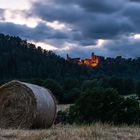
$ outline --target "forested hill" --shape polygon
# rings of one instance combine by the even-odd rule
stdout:
[[[50,51],[43,50],[41,47],[37,47],[33,44],[29,43],[25,40],[23,40],[18,37],[16,37],[0,34],[0,81],[5,81],[15,79],[23,80],[28,81],[32,79],[53,79],[61,83],[62,82],[63,83],[65,79],[71,78],[72,79],[76,79],[80,81],[85,80],[90,80],[96,77],[119,77],[127,79],[127,78],[136,79],[140,80],[140,58],[132,59],[125,59],[121,57],[111,58],[107,58],[101,57],[101,61],[99,65],[95,68],[93,68],[85,66],[80,66],[76,64],[68,62],[63,58]]]
[[[140,57],[136,58],[127,58],[127,59],[120,56],[115,57],[117,58],[105,58],[101,57],[101,62],[97,68],[95,69],[94,73],[99,76],[103,75],[111,77],[115,77],[127,79],[131,79],[140,80]]]
[[[91,69],[84,66],[80,66],[76,64],[68,63],[65,59],[58,56],[51,51],[47,51],[42,49],[41,47],[37,47],[33,44],[28,43],[26,40],[23,40],[18,37],[6,36],[2,34],[0,34],[0,81],[5,81],[13,79],[20,79],[24,80],[35,79],[45,79],[49,78],[54,79],[58,81],[62,81],[66,78],[69,78],[86,79],[91,75],[92,71]]]

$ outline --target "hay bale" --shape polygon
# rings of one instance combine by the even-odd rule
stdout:
[[[47,128],[53,125],[56,113],[56,107],[55,100],[51,92],[48,90],[42,87],[35,85],[22,82],[18,81],[12,81],[8,83],[7,83],[0,87],[0,128],[26,128],[26,129],[34,127],[37,128]]]

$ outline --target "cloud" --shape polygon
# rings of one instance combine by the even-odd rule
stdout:
[[[5,10],[0,8],[0,20],[4,20],[4,14]]]
[[[16,36],[19,36],[26,39],[36,41],[44,41],[48,39],[66,39],[67,37],[67,35],[59,31],[57,31],[49,27],[42,23],[40,23],[34,28],[27,27],[26,25],[22,25],[16,24],[9,22],[0,22],[0,33],[8,34]]]
[[[101,1],[97,0],[73,0],[69,1],[63,0],[47,0],[47,3],[51,4],[64,5],[76,5],[86,10],[86,11],[93,12],[106,13],[110,13],[115,12],[117,11],[125,5],[128,0],[116,0],[115,4],[114,1],[108,0]],[[41,2],[44,2],[43,5],[46,1],[45,0]]]
[[[0,32],[7,34],[16,35],[37,42],[46,42],[58,48],[57,53],[62,54],[68,53],[79,56],[79,55],[83,56],[88,57],[91,51],[95,51],[101,55],[110,56],[122,55],[126,57],[132,56],[130,57],[138,56],[140,41],[132,38],[129,36],[136,34],[140,34],[140,20],[139,16],[140,10],[140,4],[138,0],[115,0],[117,1],[109,0],[68,0],[70,1],[62,0],[43,0],[39,1],[33,1],[30,9],[25,11],[24,12],[27,19],[32,17],[33,18],[38,19],[38,24],[33,28],[23,25],[16,24],[9,22],[0,22]],[[64,25],[66,27],[57,31],[54,27],[47,26],[48,21],[51,25],[51,23],[57,22]],[[98,45],[98,41],[101,39],[105,41],[101,48]],[[2,12],[0,9],[0,16]]]
[[[106,0],[102,1],[96,0],[73,0],[69,1],[63,0],[43,0],[40,2],[34,2],[31,9],[30,14],[33,16],[38,17],[43,20],[47,22],[47,21],[52,22],[57,21],[61,23],[64,23],[67,27],[71,29],[68,33],[69,39],[69,42],[73,43],[75,40],[75,44],[78,47],[70,47],[69,52],[76,52],[82,55],[80,51],[86,49],[81,46],[93,46],[93,49],[99,53],[104,55],[106,54],[114,56],[116,52],[116,54],[126,56],[137,56],[138,45],[140,42],[134,39],[133,41],[128,37],[132,34],[140,33],[140,26],[139,28],[140,21],[139,17],[140,9],[140,5],[137,0],[116,0],[115,2],[111,0]],[[94,48],[100,38],[108,41],[107,45],[104,44],[102,48]],[[134,50],[135,51],[126,51],[130,49],[132,45]],[[127,43],[125,42],[127,37]]]
[[[49,21],[57,21],[57,20],[62,22],[69,23],[67,24],[72,23],[83,19],[84,15],[85,16],[87,15],[81,10],[83,9],[79,8],[75,5],[70,5],[64,6],[59,4],[57,5],[50,3],[45,2],[47,3],[34,2],[36,3],[33,3],[32,10],[31,8],[32,12],[31,15],[38,16],[44,20]]]
[[[132,2],[140,2],[139,0],[129,0]]]
[[[43,20],[52,22],[54,21],[58,21],[67,24],[67,26],[73,28],[71,29],[76,30],[80,32],[84,35],[85,39],[87,38],[102,39],[109,39],[113,38],[120,37],[123,35],[125,35],[135,31],[135,23],[131,21],[131,19],[127,16],[125,16],[122,12],[125,7],[127,7],[126,10],[130,8],[126,6],[130,3],[128,0],[117,0],[114,4],[114,2],[110,0],[106,0],[102,1],[97,0],[89,1],[91,0],[84,1],[86,0],[78,0],[76,1],[74,0],[67,2],[64,0],[54,0],[50,1],[48,0],[45,4],[45,1],[41,3],[37,2],[33,3],[32,10],[31,8],[32,15],[37,16]]]
[[[97,0],[86,0],[88,1],[82,0],[78,0],[74,2],[79,5],[86,10],[90,12],[95,12],[106,13],[110,13],[118,11],[122,6],[123,8],[124,3],[125,5],[126,0],[116,0],[115,4],[114,1],[108,0],[101,1]]]
[[[117,40],[105,40],[101,47],[98,43],[94,45],[86,47],[78,46],[78,44],[73,45],[69,47],[65,50],[66,49],[60,50],[56,50],[55,52],[60,55],[64,57],[66,57],[67,52],[71,57],[75,57],[88,58],[91,56],[91,52],[95,52],[96,55],[108,57],[113,57],[122,56],[126,58],[132,58],[139,57],[140,47],[140,40],[128,37],[124,37],[124,38]],[[65,45],[64,48],[67,48]]]
[[[127,37],[129,38],[123,38],[120,40],[111,40],[106,43],[103,48],[104,48],[103,50],[106,54],[106,56],[113,56],[111,57],[119,56],[128,57],[126,58],[131,57],[139,57],[140,47],[139,48],[140,44],[140,40],[138,39],[131,38]]]
[[[133,21],[136,31],[136,32],[140,32],[140,25],[139,27],[140,21],[139,15],[140,11],[140,3],[129,3],[123,10],[122,12],[123,16],[127,17],[132,23]]]

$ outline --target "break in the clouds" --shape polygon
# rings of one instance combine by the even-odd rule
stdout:
[[[0,20],[4,20],[4,9],[0,9]]]
[[[90,54],[91,50],[100,55],[109,56],[114,56],[121,55],[125,57],[136,57],[140,56],[140,38],[134,36],[139,36],[140,32],[140,20],[139,16],[140,10],[140,4],[139,0],[102,0],[73,0],[69,1],[65,0],[43,0],[39,1],[35,0],[33,1],[21,0],[28,3],[27,4],[26,8],[19,7],[21,9],[12,8],[8,8],[0,7],[0,32],[3,33],[13,35],[17,35],[23,38],[36,42],[40,42],[44,43],[49,44],[54,47],[56,52],[64,57],[68,52],[73,56],[79,56],[86,57]]]

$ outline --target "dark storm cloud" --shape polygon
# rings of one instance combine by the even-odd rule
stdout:
[[[116,0],[115,2],[112,0],[113,1],[109,0],[102,0],[104,1],[96,0],[73,0],[69,1],[63,0],[52,0],[54,1],[49,0],[47,2],[49,1],[49,3],[65,5],[77,5],[84,9],[88,11],[97,12],[107,13],[111,13],[119,10],[127,1],[128,0]]]
[[[140,10],[140,5],[139,0],[43,0],[37,1],[32,3],[31,9],[25,13],[27,18],[36,17],[42,20],[35,28],[30,28],[24,25],[19,25],[11,23],[3,22],[0,23],[0,32],[7,34],[16,35],[32,40],[37,41],[46,41],[55,46],[59,48],[63,48],[67,43],[71,44],[75,44],[74,46],[70,46],[70,50],[66,50],[71,54],[79,56],[79,55],[83,56],[88,57],[91,51],[94,50],[97,54],[104,55],[112,55],[110,56],[122,55],[127,57],[132,56],[130,57],[138,56],[140,51],[139,47],[140,45],[140,41],[130,38],[130,35],[140,33],[140,20],[139,16]],[[52,28],[45,25],[44,22],[53,22],[57,21],[60,23],[64,23],[67,29],[63,30],[56,30]],[[94,47],[97,45],[98,39],[111,40],[106,43],[102,45],[104,47]],[[61,54],[65,54],[66,51],[61,51]],[[93,45],[93,48],[89,48],[86,46],[90,46]],[[2,15],[2,11],[0,9],[0,15]]]
[[[44,20],[51,21],[56,21],[56,20],[67,23],[71,23],[81,20],[83,20],[84,17],[86,17],[86,15],[81,8],[76,7],[78,6],[70,5],[65,6],[61,5],[55,5],[51,3],[52,4],[48,4],[47,1],[44,5],[44,3],[37,2],[33,4],[32,13],[35,17],[36,15],[38,16]]]
[[[54,38],[61,39],[66,39],[67,37],[67,35],[61,32],[55,30],[49,27],[48,27],[42,23],[39,23],[35,28],[31,28],[24,25],[15,24],[10,22],[0,22],[0,33],[8,34],[22,37],[28,39],[36,41],[44,41],[48,39],[56,39]]]
[[[93,40],[89,39],[88,41],[88,39],[84,40],[85,39],[81,40],[80,39],[79,44],[82,46],[88,46],[92,44],[92,45],[96,45],[97,44],[97,40]]]
[[[130,3],[123,9],[122,14],[126,17],[132,22],[133,22],[135,27],[137,31],[140,31],[140,25],[139,27],[140,22],[140,18],[139,16],[140,10],[140,4],[136,3]]]
[[[81,48],[81,46],[96,45],[98,39],[112,40],[107,43],[102,45],[105,47],[99,48],[93,48],[97,53],[115,56],[115,54],[122,55],[127,57],[132,56],[138,56],[138,51],[140,51],[139,47],[140,45],[140,41],[136,40],[132,40],[129,36],[133,34],[140,33],[140,20],[139,16],[140,10],[140,5],[139,0],[101,0],[73,0],[69,1],[63,0],[43,0],[39,2],[34,2],[30,11],[30,15],[38,17],[43,20],[51,22],[58,21],[65,24],[69,28],[71,28],[70,34],[68,31],[69,40],[66,41],[73,42],[75,41],[77,46],[79,45],[79,47],[71,47],[69,51],[71,54],[75,52],[80,54],[86,56],[86,54],[82,54],[85,48]],[[87,53],[90,52],[86,49]]]
[[[122,37],[124,35],[130,34],[129,33],[134,31],[134,25],[133,23],[129,21],[129,19],[121,17],[120,15],[114,15],[110,16],[106,15],[107,16],[102,15],[98,15],[98,16],[95,21],[89,20],[90,21],[81,22],[80,21],[79,26],[76,27],[79,28],[80,31],[81,29],[85,37],[87,37],[99,39],[109,39]],[[122,20],[119,20],[120,19]]]
[[[55,0],[49,1],[51,0],[45,1],[45,0],[41,3],[41,2],[34,2],[31,11],[32,11],[32,15],[37,16],[43,19],[43,20],[50,21],[52,22],[57,20],[57,21],[65,23],[73,29],[80,31],[86,37],[84,38],[104,39],[115,38],[124,35],[126,35],[136,30],[134,24],[129,17],[125,17],[122,13],[123,9],[130,3],[128,0],[116,0],[115,2],[111,0],[106,0],[102,1],[96,0],[74,0],[66,2],[66,0]]]
[[[123,5],[125,0],[116,0],[114,5],[114,1],[108,0],[102,0],[104,1],[96,0],[91,0],[85,1],[87,0],[78,0],[74,2],[79,5],[80,5],[80,6],[88,11],[97,12],[107,13],[111,13],[119,10],[121,6],[122,7]]]

